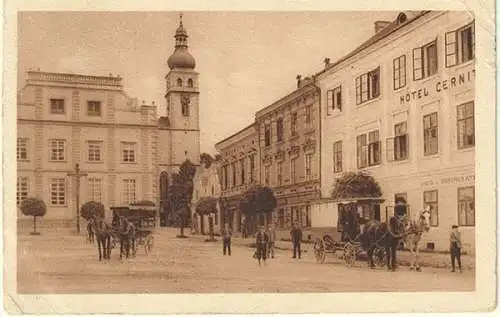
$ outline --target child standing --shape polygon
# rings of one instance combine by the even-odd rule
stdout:
[[[461,265],[461,236],[457,225],[453,225],[452,227],[452,231],[450,235],[450,251],[452,266],[452,271],[450,272],[455,272],[455,259],[457,259],[459,272],[462,272]]]

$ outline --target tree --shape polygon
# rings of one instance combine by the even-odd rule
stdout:
[[[204,166],[204,167],[208,169],[212,164],[215,160],[210,154],[206,153],[202,153],[200,156],[200,164]]]
[[[336,180],[334,186],[332,193],[332,198],[337,199],[349,199],[353,198],[374,197],[382,197],[382,192],[380,187],[376,180],[371,176],[367,174],[362,172],[357,173],[349,172],[344,174]]]
[[[254,185],[245,192],[242,196],[240,202],[240,208],[250,221],[245,224],[250,224],[255,225],[257,216],[270,214],[275,209],[277,205],[277,201],[271,188],[258,185]]]
[[[82,205],[80,209],[80,216],[88,221],[92,218],[104,218],[105,211],[105,207],[102,203],[93,201],[89,201]]]
[[[197,202],[196,211],[202,218],[205,214],[209,216],[209,229],[210,241],[215,241],[214,236],[213,220],[213,216],[217,211],[217,199],[213,197],[203,197]]]
[[[185,237],[184,232],[184,228],[186,225],[187,219],[190,214],[190,208],[193,192],[193,178],[196,170],[194,165],[188,160],[187,160],[181,164],[178,173],[172,174],[172,182],[169,191],[169,198],[171,209],[177,217],[177,221],[180,228],[180,233],[178,237]]]
[[[43,200],[37,198],[29,197],[22,201],[20,208],[22,213],[27,216],[33,216],[34,231],[30,234],[35,235],[39,235],[39,234],[36,230],[36,217],[43,217],[46,213],[46,206]]]

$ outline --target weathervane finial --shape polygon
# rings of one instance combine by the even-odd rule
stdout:
[[[183,14],[184,13],[180,12],[180,26],[182,26],[182,20]]]

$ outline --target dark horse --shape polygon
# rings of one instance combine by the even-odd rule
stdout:
[[[103,218],[98,217],[93,219],[92,224],[92,228],[96,238],[97,242],[98,249],[99,255],[99,262],[102,258],[110,260],[111,251],[111,228],[108,223],[107,224]]]
[[[118,232],[120,244],[120,259],[122,259],[123,255],[128,259],[130,255],[130,251],[132,250],[132,256],[135,256],[135,250],[136,230],[134,225],[124,217],[120,217]]]
[[[376,221],[377,220],[371,220],[366,223],[363,231],[360,237],[360,241],[363,248],[367,253],[370,268],[374,268],[374,263],[373,258],[375,248],[384,248],[387,256],[387,266],[389,270],[395,270],[397,265],[396,262],[396,250],[398,245],[404,234],[404,221],[398,216],[389,218],[389,223]]]

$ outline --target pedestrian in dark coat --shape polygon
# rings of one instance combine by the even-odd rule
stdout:
[[[458,226],[454,225],[452,227],[452,231],[450,234],[450,251],[452,266],[452,271],[450,272],[455,272],[455,259],[457,259],[459,272],[462,272],[461,263],[461,243],[462,245],[461,239],[461,235],[458,229]]]
[[[231,256],[231,246],[232,230],[230,229],[228,224],[225,224],[224,230],[223,228],[221,231],[221,235],[223,242],[223,255],[225,256],[227,250],[228,255]]]
[[[298,223],[295,223],[293,228],[290,233],[291,235],[291,239],[293,247],[293,258],[301,258],[301,250],[302,232],[300,228],[299,227]]]
[[[256,240],[256,254],[255,254],[258,260],[259,264],[260,267],[261,265],[261,261],[263,261],[265,265],[266,264],[267,254],[267,247],[269,243],[269,236],[266,231],[265,233],[264,227],[259,227],[259,231],[255,234]]]

